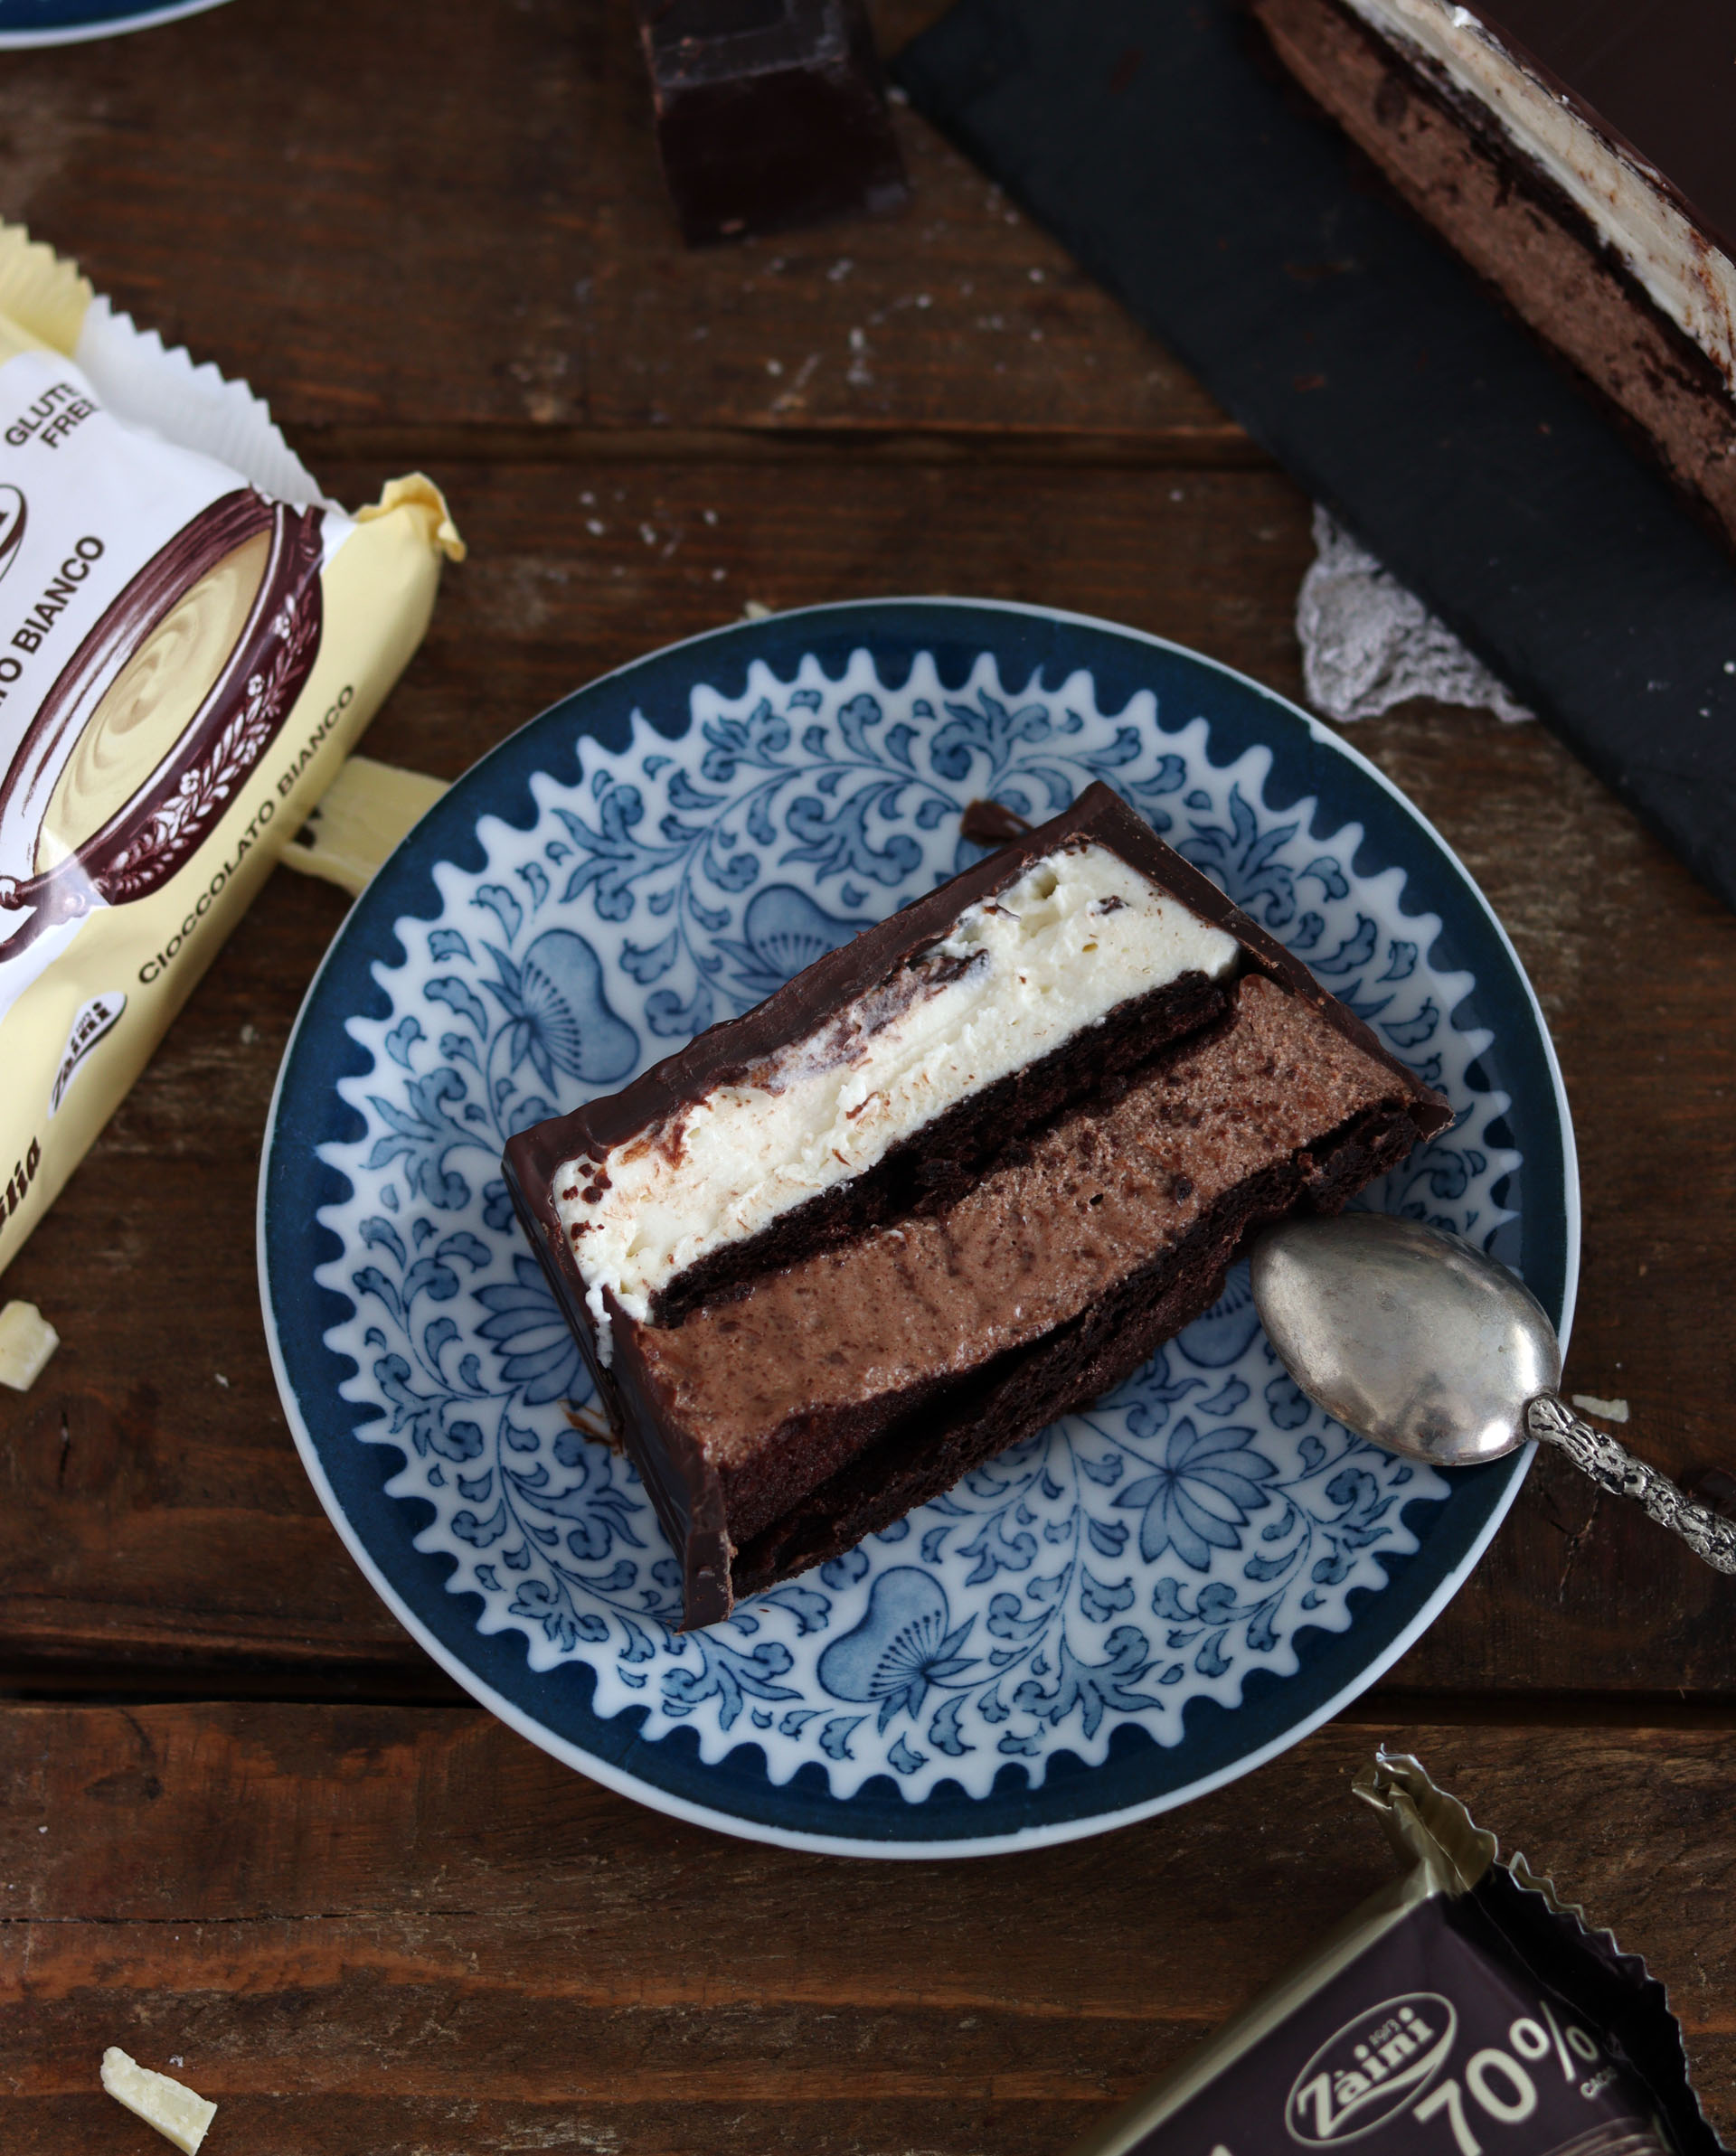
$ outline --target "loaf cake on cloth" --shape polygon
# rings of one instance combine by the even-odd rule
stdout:
[[[1225,1270],[1251,1229],[1299,1206],[1332,1211],[1450,1120],[1448,1106],[1387,1053],[1353,1012],[1101,784],[1064,812],[817,961],[741,1018],[712,1028],[618,1092],[514,1137],[505,1170],[524,1224],[569,1316],[608,1410],[681,1558],[687,1626],[724,1617],[737,1598],[839,1553],[949,1486],[967,1470],[1117,1384],[1220,1296]]]
[[[1644,435],[1666,468],[1736,547],[1736,11],[1724,0],[1251,0],[1279,58],[1459,255]]]

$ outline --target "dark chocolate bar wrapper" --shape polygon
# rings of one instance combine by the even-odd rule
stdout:
[[[1728,2156],[1694,2095],[1679,2029],[1660,1982],[1515,1856],[1502,1860],[1494,1835],[1476,1828],[1463,1804],[1436,1787],[1415,1758],[1382,1753],[1355,1792],[1375,1809],[1408,1869],[1175,2073],[1078,2145],[1071,2156],[1275,2156],[1275,2151],[1351,2149],[1362,2156]]]

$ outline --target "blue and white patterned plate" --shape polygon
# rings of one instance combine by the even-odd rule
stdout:
[[[1198,655],[1122,629],[1035,608],[902,600],[820,608],[722,630],[641,660],[549,711],[472,769],[402,844],[351,912],[310,991],[285,1058],[266,1141],[259,1230],[265,1316],[286,1408],[314,1483],[351,1549],[400,1619],[462,1683],[515,1728],[584,1772],[665,1810],[758,1839],[914,1857],[1033,1845],[1092,1831],[1184,1801],[1293,1743],[1384,1671],[1461,1584],[1513,1498],[1528,1455],[1448,1480],[1355,1441],[1299,1396],[1263,1341],[1242,1274],[1219,1305],[1113,1395],[997,1460],[850,1555],[749,1601],[722,1627],[678,1634],[678,1572],[632,1470],[585,1433],[590,1389],[572,1342],[514,1221],[497,1164],[507,1134],[623,1081],[704,1025],[745,1009],[820,953],[976,857],[958,834],[966,802],[989,796],[1039,820],[1101,777],[1308,963],[1457,1106],[1459,1121],[1369,1198],[1466,1234],[1518,1267],[1565,1333],[1577,1268],[1577,1189],[1569,1115],[1540,1012],[1497,921],[1439,838],[1372,767],[1297,710]]]
[[[87,41],[145,28],[220,5],[222,0],[0,0],[0,50]]]

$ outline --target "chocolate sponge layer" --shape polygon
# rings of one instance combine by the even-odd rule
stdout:
[[[1281,947],[1103,786],[1094,786],[1071,809],[819,962],[740,1021],[716,1028],[617,1095],[514,1138],[505,1158],[508,1185],[609,1411],[683,1561],[685,1624],[702,1626],[727,1615],[736,1596],[835,1553],[951,1483],[966,1468],[1116,1382],[1221,1294],[1222,1273],[1250,1227],[1303,1202],[1331,1210],[1450,1119],[1450,1111]],[[778,1238],[764,1238],[640,1323],[605,1293],[613,1351],[605,1360],[551,1186],[561,1164],[659,1123],[860,995],[908,955],[943,937],[956,916],[1072,841],[1103,844],[1241,946],[1241,975],[1226,990],[1194,974],[1120,1009],[1063,1051],[976,1096]]]

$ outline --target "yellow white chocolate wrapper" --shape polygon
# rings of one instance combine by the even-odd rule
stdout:
[[[323,496],[253,392],[117,315],[75,270],[18,228],[0,224],[0,1268],[3,1272],[128,1087],[234,922],[334,777],[425,633],[443,560],[464,552],[438,489],[420,475],[392,482],[378,504],[350,517]]]

